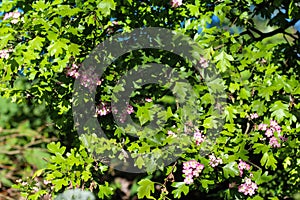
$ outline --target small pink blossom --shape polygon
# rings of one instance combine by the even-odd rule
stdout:
[[[265,135],[268,137],[272,137],[273,135],[273,130],[270,128],[266,130]]]
[[[174,8],[181,6],[183,4],[182,1],[183,0],[171,0],[171,6]]]
[[[7,59],[9,58],[9,51],[7,50],[0,50],[0,58],[4,58]]]
[[[198,177],[200,173],[201,173],[204,168],[204,165],[200,163],[195,160],[191,160],[183,163],[183,168],[182,172],[183,172],[185,176],[184,183],[187,184],[192,184],[194,182],[193,178],[196,177]]]
[[[112,21],[112,24],[115,25],[119,25],[118,21]]]
[[[193,177],[194,176],[188,175],[190,176],[186,176],[184,180],[184,183],[190,185],[188,184],[192,184],[194,182]]]
[[[127,113],[130,114],[134,113],[134,111],[133,106],[129,105],[127,107]]]
[[[148,102],[152,102],[152,99],[150,98],[145,98],[145,101]]]
[[[198,146],[202,143],[203,143],[205,139],[204,135],[202,135],[202,132],[198,130],[196,130],[196,132],[194,134],[194,139],[196,143],[197,146],[198,144]]]
[[[245,178],[245,183],[241,184],[238,188],[238,191],[242,193],[244,193],[244,195],[248,195],[251,196],[255,194],[255,192],[258,188],[257,184],[255,182],[251,182],[253,181],[249,178]]]
[[[276,120],[270,120],[270,126],[272,127],[276,127],[278,124]]]
[[[177,135],[173,132],[174,131],[168,130],[167,134],[169,135],[167,136],[175,136]]]
[[[250,114],[250,118],[253,119],[255,119],[259,117],[257,113],[252,113],[254,114]]]
[[[19,16],[20,18],[21,13],[17,11],[13,12],[5,13],[5,14],[3,18],[3,20],[7,20],[11,18],[12,18],[11,23],[16,24],[19,20]]]
[[[267,130],[268,125],[266,124],[262,124],[264,123],[258,125],[258,130],[263,130],[263,131]]]
[[[218,165],[223,163],[222,159],[220,158],[216,158],[214,154],[210,155],[209,154],[210,165],[213,167],[219,166]]]
[[[276,132],[280,134],[281,132],[281,126],[279,125],[277,125],[273,127],[276,131]]]
[[[201,56],[199,61],[199,65],[200,64],[203,69],[204,67],[204,69],[208,67],[208,62],[205,58]]]
[[[250,165],[243,161],[244,160],[239,159],[239,163],[238,166],[241,178],[243,174],[243,170],[245,170],[243,169],[250,170]]]
[[[280,146],[281,146],[276,137],[275,138],[274,136],[270,138],[269,143],[271,147],[276,148],[280,148]]]
[[[10,13],[5,13],[3,20],[6,20],[12,17],[12,12],[8,12]]]
[[[111,113],[111,109],[110,106],[107,105],[107,103],[101,102],[98,106],[97,104],[96,110],[96,114],[98,114],[100,116],[104,116],[110,113]]]

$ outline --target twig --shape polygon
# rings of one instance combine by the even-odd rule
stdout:
[[[261,170],[262,168],[255,164],[250,161],[245,161],[252,165]]]
[[[167,177],[166,177],[163,185],[166,187],[166,184],[168,180],[171,176],[171,174],[172,174],[177,163],[177,161],[173,164],[171,172],[169,173]],[[173,176],[172,178],[174,178]]]

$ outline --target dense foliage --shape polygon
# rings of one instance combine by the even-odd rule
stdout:
[[[98,199],[182,199],[186,198],[241,199],[280,199],[298,197],[300,185],[299,117],[299,106],[300,86],[299,82],[300,46],[299,41],[300,31],[293,28],[300,24],[300,2],[296,0],[289,1],[277,0],[221,0],[217,1],[203,0],[166,0],[90,0],[86,1],[74,0],[29,1],[21,0],[7,0],[1,2],[0,43],[0,69],[2,76],[0,84],[1,96],[19,104],[33,105],[34,109],[44,105],[47,112],[37,111],[36,117],[41,120],[30,128],[36,129],[46,123],[48,115],[56,128],[47,131],[55,134],[60,141],[47,144],[48,153],[31,150],[40,160],[43,156],[48,163],[41,162],[34,176],[18,181],[15,186],[28,199],[53,198],[68,189],[78,188],[93,192]],[[124,54],[113,61],[103,73],[102,77],[94,76],[94,69],[80,71],[88,55],[103,42],[120,33],[129,33],[136,28],[161,27],[183,34],[199,45],[199,61],[202,69],[209,70],[216,69],[219,78],[207,80],[192,63],[177,54],[160,49],[138,49]],[[114,93],[121,91],[125,86],[117,82],[129,71],[134,74],[140,65],[147,70],[150,63],[164,64],[175,69],[193,88],[188,90],[176,82],[172,90],[168,84],[147,84],[143,86],[132,84],[134,90],[124,113],[130,115],[134,122],[142,126],[148,126],[156,118],[159,128],[155,133],[145,129],[124,128],[119,126],[114,117],[115,112],[111,104],[115,97]],[[129,156],[122,151],[130,153],[137,169],[143,169],[148,173],[131,174],[107,165],[106,159],[93,156],[85,142],[91,138],[78,136],[71,106],[76,106],[74,91],[74,81],[89,91],[96,85],[95,116],[107,137],[106,141],[100,139],[93,150],[125,161]],[[162,147],[170,144],[181,147],[184,151],[168,166],[164,165],[159,158],[167,159]],[[186,97],[193,93],[197,96],[185,112],[179,105],[175,96]],[[23,132],[22,127],[6,127],[3,118],[5,111],[1,111],[0,125],[6,129],[13,128]],[[26,147],[26,137],[37,132],[25,132],[25,138],[15,143]],[[214,142],[209,139],[212,132],[218,137]],[[48,143],[50,139],[43,139],[40,143]],[[28,158],[29,164],[38,164]],[[4,181],[8,186],[13,179]],[[195,111],[199,111],[200,115],[194,115]]]

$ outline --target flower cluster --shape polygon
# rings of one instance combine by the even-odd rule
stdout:
[[[66,69],[67,71],[67,76],[69,76],[76,79],[79,78],[80,82],[81,85],[91,90],[95,89],[93,88],[98,85],[98,86],[101,85],[102,81],[96,76],[94,70],[92,69],[83,70],[81,75],[78,71],[79,70],[79,66],[73,63],[70,68],[68,65]]]
[[[243,161],[244,160],[239,159],[238,170],[239,168],[240,175],[242,178],[243,172],[244,169],[249,170],[250,170],[250,165]]]
[[[210,155],[209,156],[210,164],[209,162],[210,166],[214,167],[218,166],[218,165],[223,163],[222,159],[220,158],[216,158],[214,154]]]
[[[280,146],[281,146],[276,137],[275,138],[274,136],[270,138],[269,141],[269,145],[274,148],[280,148]]]
[[[250,118],[253,119],[255,119],[259,117],[257,113],[252,113],[251,115],[250,113]]]
[[[199,63],[201,66],[201,67],[205,69],[206,68],[210,65],[209,64],[208,60],[207,60],[203,57],[201,55],[199,62]]]
[[[12,18],[11,23],[16,24],[19,20],[19,16],[20,18],[21,13],[17,11],[13,12],[10,12],[5,14],[3,20],[6,20]]]
[[[115,115],[116,113],[117,115],[118,111],[117,109],[112,110],[111,106],[104,102],[102,102],[96,106],[96,114],[100,116],[104,116],[112,112],[113,111]],[[129,105],[128,105],[126,110],[127,111],[123,113],[126,115],[125,113],[130,114],[132,114],[134,111],[133,106]],[[123,116],[122,114],[121,116]]]
[[[168,136],[171,136],[176,137],[176,135],[173,131],[169,130],[167,132]]]
[[[249,178],[245,178],[245,183],[241,184],[238,188],[238,191],[242,193],[244,193],[244,195],[248,195],[251,196],[255,194],[255,192],[258,188],[257,184],[255,182],[251,182],[253,181]]]
[[[106,104],[108,103],[101,102],[100,104],[96,106],[96,113],[101,116],[104,116],[110,113],[111,113],[111,109],[109,105]]]
[[[152,102],[153,101],[152,98],[145,98],[145,102]]]
[[[126,112],[127,110],[127,114],[129,114],[129,115],[133,113],[134,113],[134,111],[133,106],[129,105],[128,104],[127,108]]]
[[[7,59],[9,58],[9,52],[12,52],[14,50],[10,49],[3,49],[5,50],[0,50],[0,58],[4,58]]]
[[[197,146],[198,144],[198,146],[203,142],[204,142],[205,137],[204,136],[202,133],[204,132],[202,132],[197,129],[195,133],[194,134],[194,139],[196,143]]]
[[[281,146],[278,140],[274,135],[275,131],[276,132],[279,134],[279,138],[284,141],[287,139],[282,136],[280,136],[281,130],[281,126],[274,120],[270,120],[270,125],[266,124],[262,124],[264,123],[258,125],[258,130],[260,130],[265,131],[265,135],[268,139],[269,137],[269,145],[274,148],[279,148]]]
[[[204,165],[200,163],[195,160],[189,160],[191,161],[184,162],[183,165],[183,171],[182,171],[185,175],[184,183],[187,184],[192,184],[194,182],[193,178],[196,177],[198,177],[200,173],[201,173],[204,168]]]
[[[183,4],[182,1],[183,0],[171,0],[171,6],[174,8],[181,6]]]

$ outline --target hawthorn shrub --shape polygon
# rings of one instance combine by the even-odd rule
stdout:
[[[74,0],[30,1],[13,0],[1,2],[0,45],[1,95],[19,103],[29,103],[35,105],[45,104],[49,115],[59,131],[60,142],[49,143],[47,147],[52,156],[48,161],[48,166],[35,172],[34,176],[22,181],[15,185],[27,199],[53,198],[68,189],[78,188],[93,192],[98,199],[183,199],[187,198],[242,199],[280,199],[297,197],[300,188],[298,138],[299,124],[299,97],[300,93],[299,80],[299,30],[294,29],[300,19],[299,13],[300,2],[296,0],[290,2],[278,0],[216,1],[144,0],[90,0],[86,1]],[[188,60],[171,52],[155,49],[140,49],[129,52],[115,59],[103,73],[102,77],[95,76],[92,67],[82,72],[83,64],[86,59],[99,45],[120,33],[130,33],[135,28],[158,27],[168,29],[187,36],[201,47],[199,59],[202,69],[210,70],[214,67],[219,78],[213,79],[208,84]],[[148,84],[141,87],[133,84],[134,91],[122,116],[130,115],[133,121],[142,126],[148,125],[153,118],[157,118],[161,129],[156,133],[119,127],[114,118],[115,111],[111,104],[115,91],[122,91],[123,86],[117,87],[118,80],[129,71],[136,70],[137,65],[146,67],[151,63],[164,64],[176,70],[192,87],[192,91],[179,86],[170,91],[167,85]],[[95,105],[95,117],[104,131],[108,139],[98,141],[98,146],[92,147],[97,153],[110,152],[110,159],[115,157],[126,161],[128,157],[125,152],[130,152],[137,169],[144,169],[148,173],[132,174],[116,170],[113,165],[107,165],[105,158],[93,156],[85,142],[96,138],[78,136],[71,106],[77,105],[74,99],[74,81],[89,91],[96,86]],[[178,139],[190,145],[168,166],[155,160],[163,156],[165,152],[160,148],[168,144],[177,144]],[[193,92],[197,95],[195,102],[187,102],[194,107],[185,113],[178,105],[175,95],[188,96]],[[214,132],[218,136],[212,142],[208,136],[208,132]],[[224,94],[221,102],[217,101],[215,94]],[[186,116],[191,117],[193,122],[182,123]],[[114,177],[121,177],[127,181],[115,181]],[[35,177],[41,177],[44,182],[36,182]],[[145,158],[140,155],[146,153],[152,156]],[[200,115],[194,115],[194,110],[200,111]],[[220,111],[220,115],[216,116],[215,110]],[[21,80],[27,84],[18,84]],[[130,189],[124,189],[125,183]],[[133,132],[138,138],[132,137]],[[127,194],[119,195],[120,191]],[[189,135],[190,140],[183,135]]]

